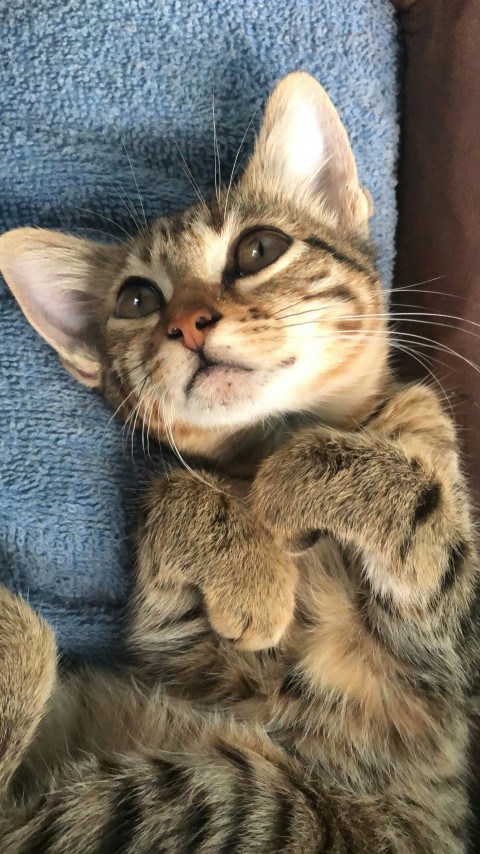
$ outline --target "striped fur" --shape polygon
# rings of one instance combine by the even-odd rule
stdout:
[[[98,248],[62,235],[26,230],[0,238],[0,266],[29,319],[81,381],[98,387],[119,413],[196,460],[193,468],[154,480],[145,493],[139,529],[136,589],[131,603],[130,662],[116,672],[66,667],[57,659],[52,632],[22,601],[0,591],[0,837],[2,854],[178,854],[290,853],[459,854],[465,850],[469,819],[467,750],[472,696],[478,676],[478,568],[467,492],[460,466],[455,429],[430,388],[397,384],[390,370],[384,298],[366,241],[368,206],[341,123],[318,85],[305,75],[291,75],[273,92],[254,155],[242,179],[212,202],[155,223],[128,247]],[[290,118],[298,101],[306,108],[313,98],[332,156],[322,183],[308,173],[293,193],[289,182],[315,153],[304,140],[303,156],[290,163]],[[235,238],[258,224],[284,231],[292,242],[287,252],[266,269],[241,280],[232,266]],[[167,335],[177,312],[205,306],[219,319],[208,335],[202,358],[242,368],[232,379],[228,368],[196,386],[201,357]],[[115,319],[114,308],[119,286],[130,276],[144,276],[162,290],[162,310],[138,322]],[[55,281],[61,282],[55,324],[37,303]],[[80,335],[61,319],[81,304],[84,316]],[[27,277],[31,268],[44,284],[36,293]]]

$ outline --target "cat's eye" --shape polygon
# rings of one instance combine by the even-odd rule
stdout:
[[[166,303],[163,294],[158,288],[155,283],[146,278],[138,276],[131,276],[124,281],[118,295],[114,314],[116,318],[127,319],[139,319],[160,310],[165,307]]]
[[[267,267],[284,254],[291,244],[291,239],[281,232],[271,229],[257,229],[249,232],[240,238],[235,250],[234,261],[236,275],[243,276],[251,275]]]

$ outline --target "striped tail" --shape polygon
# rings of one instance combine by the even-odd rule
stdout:
[[[269,853],[285,851],[295,854],[335,850],[332,844],[335,835],[315,792],[297,781],[293,767],[286,761],[281,766],[248,749],[232,745],[224,739],[210,737],[209,745],[188,754],[162,753],[147,757],[135,756],[106,759],[91,758],[71,767],[67,776],[52,783],[52,792],[37,803],[35,812],[23,826],[2,831],[1,854],[133,854],[191,854],[201,852],[220,854]]]

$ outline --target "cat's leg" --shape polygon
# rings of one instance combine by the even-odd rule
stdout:
[[[320,540],[305,561],[305,584],[300,584],[301,612],[294,632],[291,665],[271,702],[272,715],[282,739],[301,751],[318,752],[344,775],[398,800],[415,800],[426,816],[443,823],[445,834],[463,838],[468,814],[466,783],[468,725],[466,705],[475,658],[474,604],[478,573],[465,485],[460,469],[453,427],[428,387],[408,387],[398,391],[366,427],[354,433],[321,427],[304,430],[272,455],[262,466],[250,495],[255,512],[283,543]]]
[[[367,425],[356,433],[317,426],[301,431],[263,464],[252,490],[254,511],[266,526],[286,543],[293,542],[304,533],[328,531],[345,544],[352,544],[363,553],[363,575],[379,600],[394,602],[398,607],[423,609],[434,602],[440,610],[453,596],[456,605],[451,612],[458,615],[469,593],[473,575],[474,552],[466,486],[461,475],[454,429],[430,389],[418,385],[401,389]]]
[[[198,480],[186,472],[180,471],[153,483],[146,498],[146,508],[139,540],[136,594],[133,601],[130,645],[138,662],[155,677],[191,696],[200,694],[214,700],[217,695],[250,693],[244,681],[255,680],[256,660],[252,651],[273,646],[283,634],[293,615],[297,570],[290,556],[277,546],[271,537],[250,515],[239,498],[231,494],[220,480],[202,472]]]
[[[463,843],[413,800],[394,801],[386,791],[378,797],[353,791],[345,777],[342,786],[334,791],[325,779],[324,766],[310,762],[307,774],[300,761],[273,742],[261,726],[244,726],[215,713],[203,716],[165,697],[160,690],[148,694],[127,674],[114,676],[86,671],[58,686],[49,716],[42,723],[44,740],[52,730],[56,741],[69,740],[46,776],[25,795],[0,803],[0,849],[3,854],[115,854],[192,851],[222,854],[249,852],[302,854],[368,850],[374,854],[409,854],[416,850],[429,854],[462,854]],[[13,611],[32,660],[36,654],[29,642],[42,643],[44,632],[31,631],[30,616]],[[7,696],[13,696],[8,680],[1,684]]]
[[[219,478],[200,472],[198,478],[184,471],[176,471],[167,478],[155,481],[147,496],[147,515],[144,523],[139,553],[138,572],[140,585],[150,587],[151,580],[161,583],[163,579],[182,588],[194,587],[200,592],[212,628],[221,636],[235,641],[240,649],[256,649],[274,645],[284,632],[292,617],[297,573],[294,562],[276,544],[264,528],[256,523],[241,501],[229,491]]]
[[[53,632],[41,618],[35,614],[24,600],[11,594],[5,588],[0,588],[0,792],[2,796],[25,755],[44,715],[53,690],[56,676],[56,652]]]
[[[376,671],[374,682],[388,684],[392,714],[403,705],[403,699],[412,691],[422,708],[426,703],[436,718],[441,709],[458,708],[478,663],[474,610],[478,573],[466,487],[460,469],[454,429],[430,388],[411,386],[399,390],[365,428],[355,433],[320,427],[302,431],[264,462],[252,490],[251,497],[255,512],[282,542],[293,543],[307,532],[329,533],[342,545],[347,577],[343,582],[338,573],[331,585],[339,602],[331,608],[336,612],[336,625],[331,625],[332,635],[344,621],[343,644],[350,635],[352,656],[342,656],[344,672],[349,657],[350,685],[359,682],[359,695],[369,683],[363,663],[375,657],[377,646],[386,652],[388,666]],[[355,658],[355,638],[362,637],[359,626],[368,632],[374,655]],[[320,621],[324,620],[329,595],[325,588],[315,601]],[[315,583],[329,584],[323,572]],[[355,626],[352,635],[347,625]]]
[[[377,797],[355,794],[346,783],[341,790],[329,791],[317,769],[311,767],[307,775],[295,758],[278,748],[259,727],[249,732],[234,724],[222,723],[212,718],[196,741],[187,742],[183,750],[153,750],[85,757],[64,768],[53,781],[52,791],[34,805],[21,825],[15,825],[15,816],[0,817],[1,854],[134,854],[174,854],[198,851],[207,854],[278,854],[281,850],[293,854],[334,854],[369,851],[373,854],[413,854],[463,854],[463,843],[442,831],[441,824],[424,816],[416,803],[392,803],[387,795]]]
[[[84,671],[57,684],[52,696],[56,656],[51,632],[22,601],[1,594],[1,735],[3,784],[11,777],[40,723],[41,738],[47,739],[52,731],[58,743],[67,740],[62,756],[55,751],[57,761],[25,797],[2,799],[0,806],[0,849],[3,854],[105,854],[198,851],[221,854],[256,851],[263,854],[356,851],[399,854],[421,851],[433,854],[461,854],[464,845],[415,802],[392,800],[387,791],[378,797],[349,790],[346,778],[341,789],[331,793],[322,769],[310,763],[307,775],[301,763],[273,742],[261,727],[246,727],[214,714],[203,716],[165,698],[160,690],[147,695],[133,677]],[[48,700],[49,716],[42,717]],[[34,784],[37,769],[31,768]]]

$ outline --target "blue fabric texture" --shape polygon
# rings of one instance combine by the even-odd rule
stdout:
[[[329,92],[349,131],[362,179],[373,196],[376,209],[373,229],[386,282],[391,274],[396,213],[394,197],[397,148],[397,35],[394,13],[388,0],[70,0],[18,0],[0,7],[3,52],[0,103],[0,231],[23,225],[40,225],[105,239],[103,232],[121,239],[134,230],[142,205],[148,218],[189,204],[196,197],[181,167],[179,149],[203,191],[214,188],[212,89],[223,175],[228,177],[237,150],[250,119],[276,81],[293,68],[311,71]],[[29,326],[0,279],[0,580],[21,593],[55,626],[62,648],[72,655],[93,659],[110,659],[121,654],[123,607],[131,579],[132,502],[151,463],[145,460],[140,439],[127,441],[99,398],[75,383],[63,370],[53,352]],[[260,109],[245,140],[245,154],[250,149]]]

